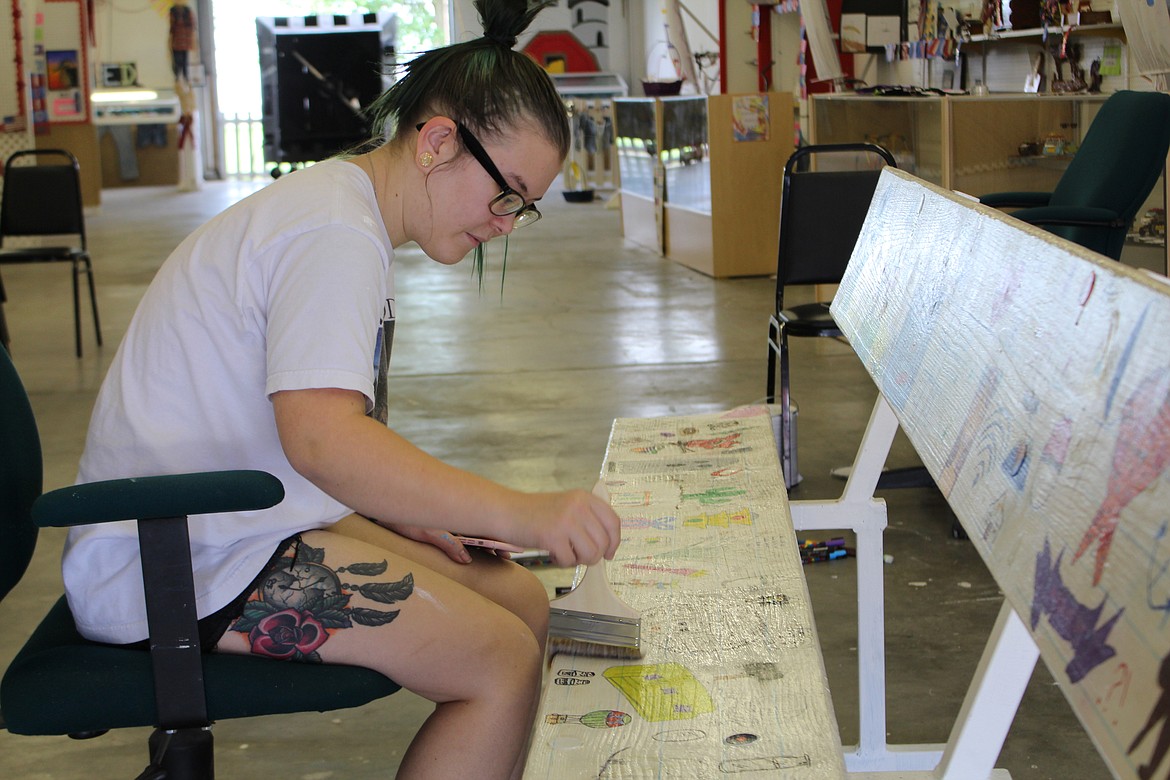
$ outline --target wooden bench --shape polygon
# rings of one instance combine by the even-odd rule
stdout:
[[[835,298],[832,311],[880,391],[844,493],[834,501],[786,501],[774,451],[769,459],[759,414],[616,421],[603,473],[625,525],[625,542],[608,571],[617,591],[642,613],[648,658],[636,664],[556,655],[534,732],[528,778],[776,776],[780,777],[1007,778],[994,764],[1038,657],[1042,657],[1107,764],[1118,778],[1167,776],[1170,724],[1170,476],[1170,289],[1164,278],[1133,271],[896,170],[884,171],[848,272]],[[886,507],[872,492],[899,424],[914,445],[1007,598],[946,746],[889,746],[885,741],[882,538]],[[857,533],[860,703],[859,745],[839,748],[792,528],[801,530],[853,528]]]
[[[616,420],[602,471],[614,506],[623,519],[623,544],[607,571],[612,585],[642,616],[643,659],[635,662],[557,655],[552,660],[525,778],[557,779],[651,777],[701,778],[765,770],[798,769],[807,778],[839,778],[845,769],[769,416],[761,407],[723,415]]]

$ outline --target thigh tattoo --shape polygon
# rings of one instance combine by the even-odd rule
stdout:
[[[347,574],[351,577],[379,577],[387,571],[387,563],[356,563],[334,569],[324,564],[325,550],[298,541],[292,555],[280,558],[263,577],[229,630],[247,634],[252,653],[275,658],[321,663],[318,651],[333,632],[355,626],[382,626],[390,623],[399,615],[399,610],[385,610],[351,606],[350,600],[354,592],[378,604],[393,604],[411,597],[414,587],[412,573],[407,573],[401,580],[358,583],[343,582],[340,575]]]

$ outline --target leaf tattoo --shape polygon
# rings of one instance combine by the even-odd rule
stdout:
[[[412,573],[408,573],[404,578],[396,582],[388,583],[373,583],[363,584],[356,586],[348,585],[346,586],[354,588],[366,598],[381,603],[392,604],[405,599],[412,595],[414,586]]]
[[[321,564],[324,560],[325,552],[324,548],[316,548],[298,541],[294,557],[294,565],[298,564],[311,563]]]
[[[350,617],[347,613],[351,610],[332,609],[334,610],[321,610],[311,612],[314,616],[321,624],[327,628],[346,628],[351,627]]]
[[[354,575],[365,576],[377,576],[382,574],[388,569],[388,562],[384,560],[379,564],[367,563],[357,563],[341,567],[336,570],[338,573],[347,572]]]
[[[358,624],[368,626],[380,626],[390,624],[399,614],[399,610],[388,611],[384,611],[362,608],[353,608],[350,612],[350,616],[353,622]]]

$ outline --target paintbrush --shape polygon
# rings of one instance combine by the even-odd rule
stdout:
[[[639,613],[620,600],[612,590],[605,576],[604,562],[592,567],[582,566],[577,569],[580,574],[571,592],[550,601],[549,649],[551,654],[562,653],[608,658],[642,658],[642,652],[640,647],[641,617]],[[599,481],[593,490],[594,494],[608,503],[609,497],[604,484]]]

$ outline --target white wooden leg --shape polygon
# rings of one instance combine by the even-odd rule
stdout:
[[[936,773],[940,780],[985,780],[990,776],[1039,656],[1039,650],[1022,621],[1009,604],[1005,601],[969,689]]]
[[[886,700],[884,622],[884,532],[887,526],[886,503],[873,495],[899,424],[889,404],[879,395],[874,407],[843,493],[839,499],[824,501],[792,501],[790,507],[796,531],[851,529],[857,536],[859,717],[859,744],[846,750],[845,760],[848,771],[930,771],[936,766],[942,754],[942,745],[912,745],[891,747],[886,744]]]

